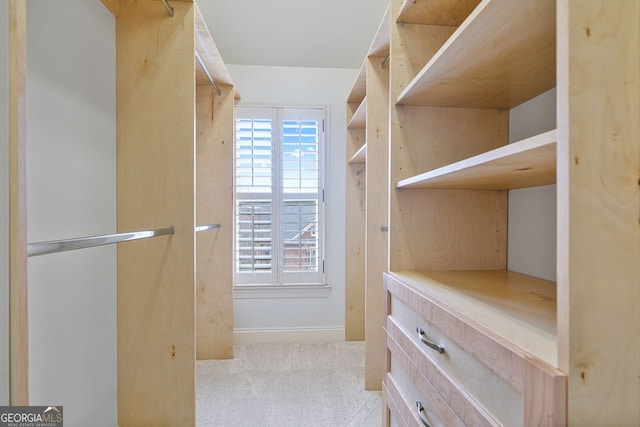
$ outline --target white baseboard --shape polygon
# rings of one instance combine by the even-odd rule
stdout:
[[[328,327],[324,328],[298,328],[276,329],[238,329],[234,330],[234,344],[276,343],[284,343],[295,342],[299,343],[318,342],[335,342],[344,341],[345,337],[345,331],[344,327]]]

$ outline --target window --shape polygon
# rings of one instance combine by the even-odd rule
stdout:
[[[323,250],[324,222],[323,148],[324,138],[324,108],[236,107],[235,133],[235,285],[322,285],[324,281],[324,255]]]

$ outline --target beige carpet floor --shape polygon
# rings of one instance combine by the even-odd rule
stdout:
[[[364,342],[333,342],[327,343],[255,344],[234,346],[235,356],[233,360],[197,361],[197,427],[381,427],[382,405],[380,392],[364,391]]]

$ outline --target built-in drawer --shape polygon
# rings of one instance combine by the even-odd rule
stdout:
[[[434,427],[461,427],[465,425],[452,410],[434,387],[422,375],[409,359],[407,355],[397,346],[391,346],[392,350],[390,358],[390,369],[384,380],[385,389],[389,396],[387,400],[393,402],[395,409],[390,405],[391,412],[390,425],[405,425],[419,427],[429,426]]]
[[[560,372],[522,350],[447,309],[424,293],[392,274],[385,274],[385,288],[387,292],[387,330],[390,354],[394,354],[391,348],[396,344],[414,365],[419,372],[440,394],[458,417],[467,425],[497,425],[514,426],[563,425],[566,396],[566,377]]]

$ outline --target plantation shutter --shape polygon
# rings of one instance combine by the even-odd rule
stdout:
[[[236,271],[247,273],[243,278],[246,283],[263,282],[268,283],[272,282],[273,261],[273,179],[273,122],[270,112],[252,108],[236,120],[235,137],[236,142],[235,155],[236,228]]]
[[[323,258],[323,221],[324,213],[323,202],[322,149],[324,125],[324,110],[317,108],[236,107],[235,162],[236,222],[235,275],[237,285],[248,284],[280,285],[293,284],[323,284],[324,265]]]

